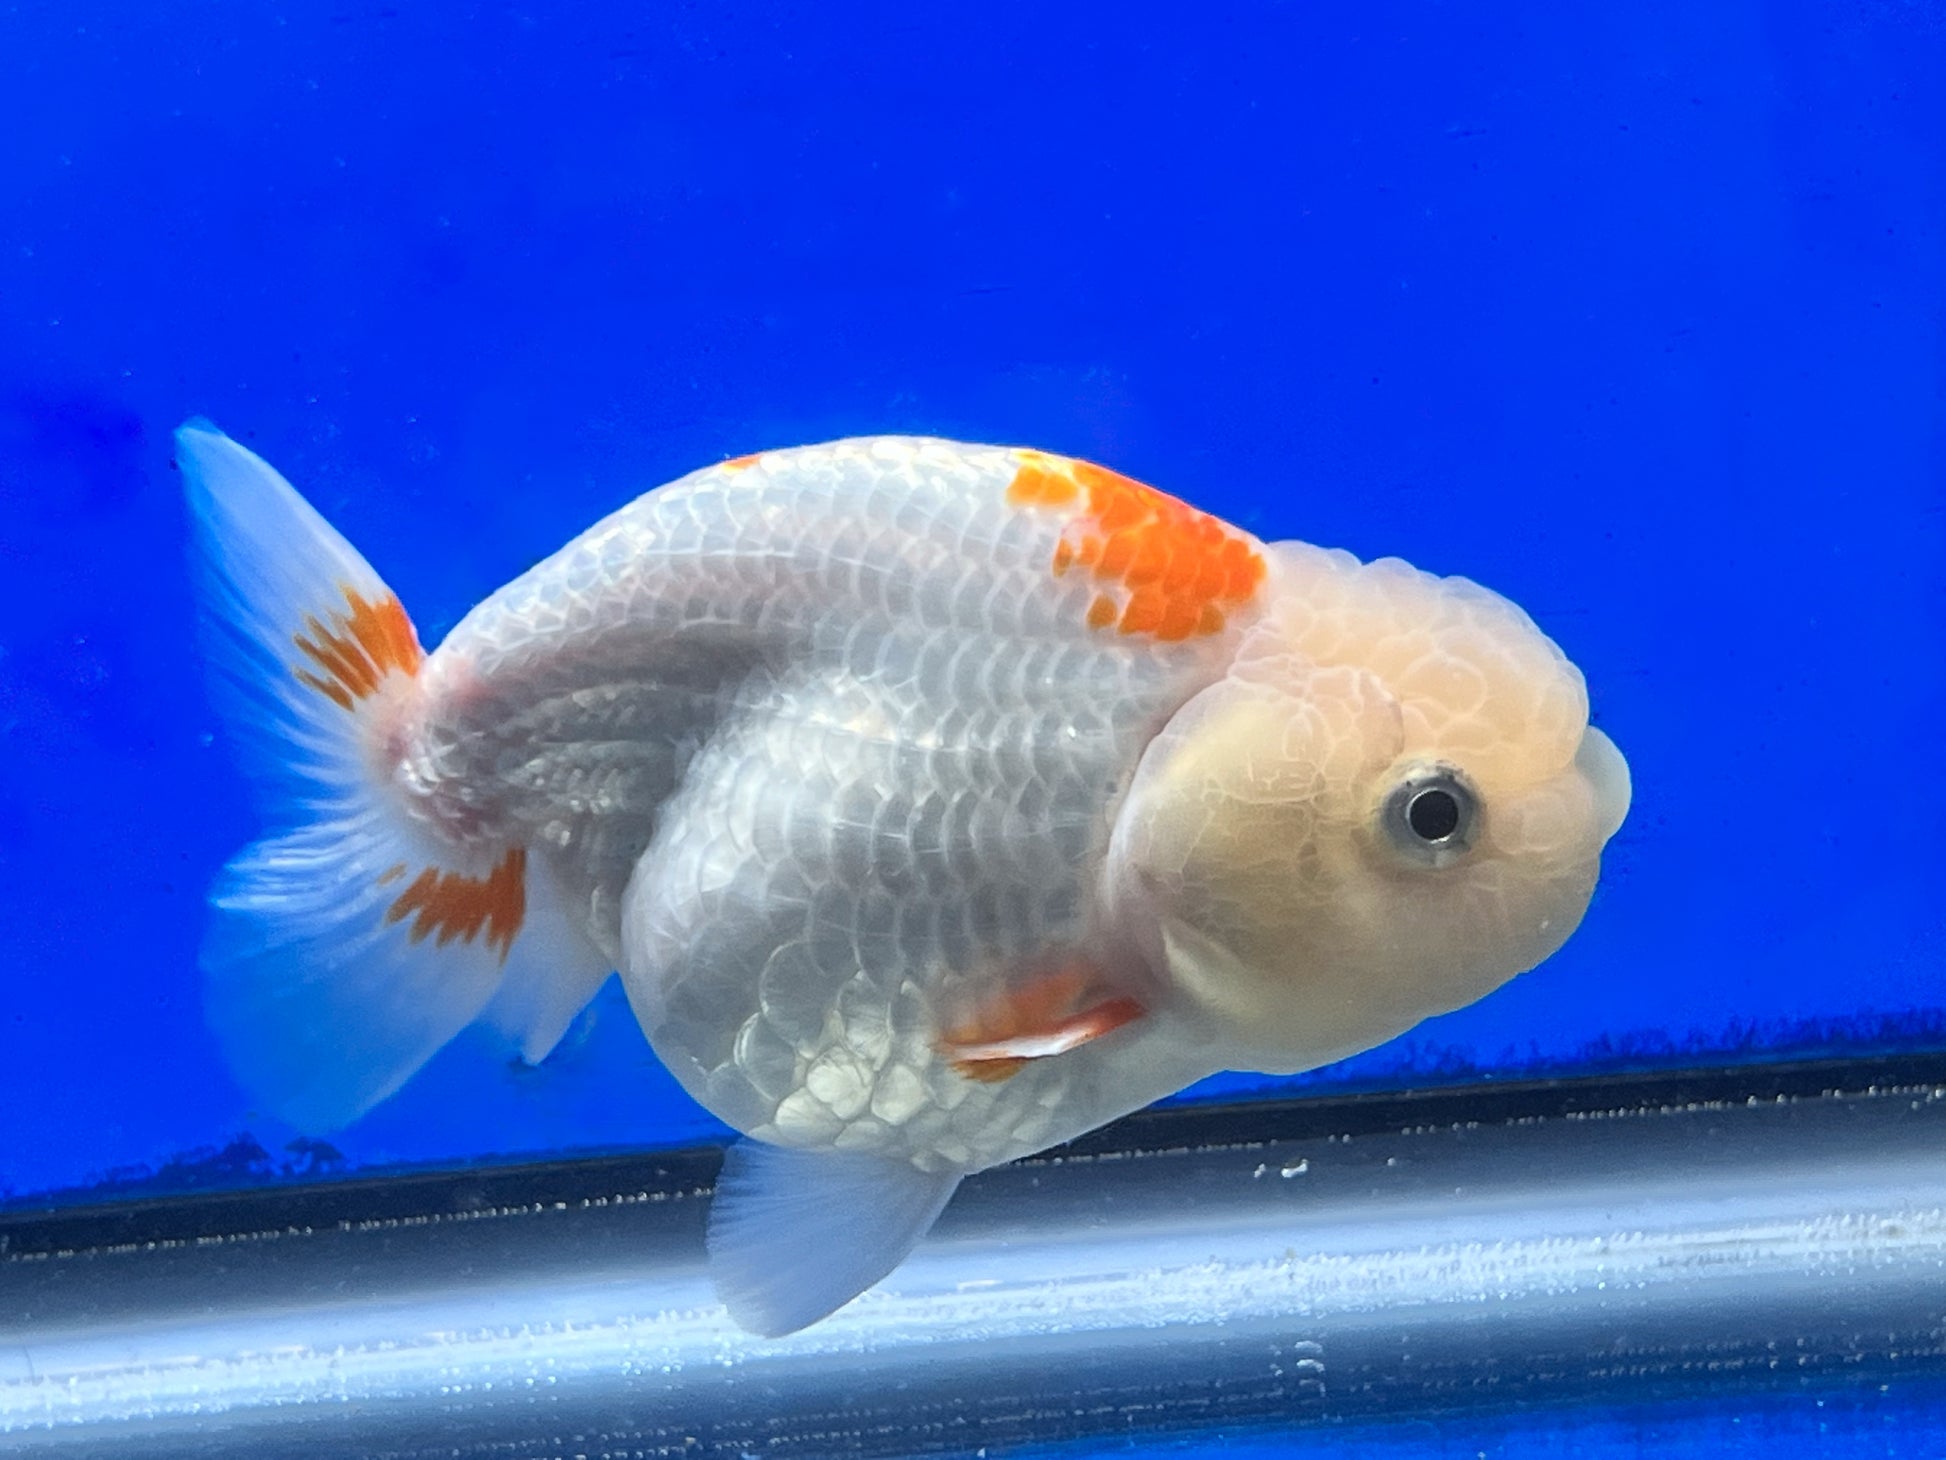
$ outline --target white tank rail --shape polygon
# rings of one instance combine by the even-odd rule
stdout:
[[[1828,1065],[1147,1114],[1070,1149],[972,1178],[912,1262],[832,1320],[779,1342],[741,1334],[712,1302],[701,1259],[703,1201],[717,1156],[695,1152],[0,1218],[0,1453],[97,1456],[894,1455],[1095,1436],[1110,1439],[1571,1403],[1624,1388],[1637,1401],[1940,1377],[1946,1346],[1946,1060],[1908,1056],[1870,1070]]]

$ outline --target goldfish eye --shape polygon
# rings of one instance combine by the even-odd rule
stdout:
[[[1412,832],[1422,840],[1432,843],[1447,840],[1457,830],[1461,815],[1459,803],[1451,791],[1440,787],[1430,787],[1417,792],[1406,805],[1406,820]]]
[[[1472,846],[1479,818],[1478,801],[1470,785],[1457,769],[1444,765],[1411,767],[1386,797],[1380,817],[1389,842],[1400,852],[1418,863],[1442,868],[1459,860]]]

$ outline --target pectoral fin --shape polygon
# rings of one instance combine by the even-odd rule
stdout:
[[[1147,1011],[1139,1001],[1110,987],[1099,970],[1083,960],[1063,964],[1009,987],[944,1032],[938,1047],[961,1075],[984,1082],[1003,1081],[1019,1071],[1027,1061],[1065,1053],[1142,1018]]]

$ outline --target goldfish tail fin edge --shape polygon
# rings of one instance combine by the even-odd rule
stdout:
[[[570,924],[553,882],[521,846],[456,846],[409,810],[394,780],[401,728],[419,704],[422,649],[402,606],[372,568],[273,468],[206,422],[193,420],[177,432],[178,459],[194,527],[194,561],[214,698],[272,830],[232,860],[210,894],[211,918],[202,953],[206,1017],[240,1082],[262,1108],[309,1132],[337,1129],[382,1100],[491,1005],[533,1058],[543,1055],[568,1024],[567,984],[584,1004],[607,971]]]
[[[267,817],[298,826],[323,799],[341,805],[362,779],[373,710],[396,697],[424,658],[414,629],[397,599],[361,555],[274,468],[203,419],[187,422],[176,432],[176,457],[192,522],[192,571],[200,608],[200,644],[210,669],[210,692]]]
[[[710,1274],[716,1293],[740,1328],[766,1338],[782,1337],[824,1318],[876,1284],[901,1263],[931,1227],[963,1177],[961,1171],[925,1172],[902,1161],[854,1153],[798,1150],[746,1139],[729,1147],[710,1208],[707,1237]]]
[[[313,1135],[338,1130],[387,1098],[485,1009],[502,981],[498,958],[413,941],[391,925],[398,883],[381,887],[376,869],[392,854],[383,829],[344,819],[253,843],[227,866],[210,894],[210,919],[200,955],[206,1020],[253,1106]]]

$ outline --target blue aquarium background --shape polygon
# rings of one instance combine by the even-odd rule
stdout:
[[[1597,719],[1631,759],[1637,796],[1584,927],[1562,954],[1485,1002],[1366,1056],[1276,1087],[1343,1090],[1946,1044],[1946,13],[1928,0],[1787,4],[1204,6],[85,4],[22,2],[0,9],[0,1178],[8,1198],[73,1200],[143,1175],[230,1181],[691,1142],[719,1132],[657,1067],[613,983],[552,1059],[530,1070],[486,1032],[468,1033],[390,1103],[319,1148],[249,1107],[202,1024],[195,961],[204,888],[255,829],[243,786],[202,691],[169,431],[203,413],[271,459],[368,555],[434,642],[473,602],[633,495],[715,458],[855,433],[920,432],[1033,445],[1104,461],[1250,527],[1474,577],[1521,602],[1587,672]],[[1203,1095],[1272,1087],[1219,1079]]]

